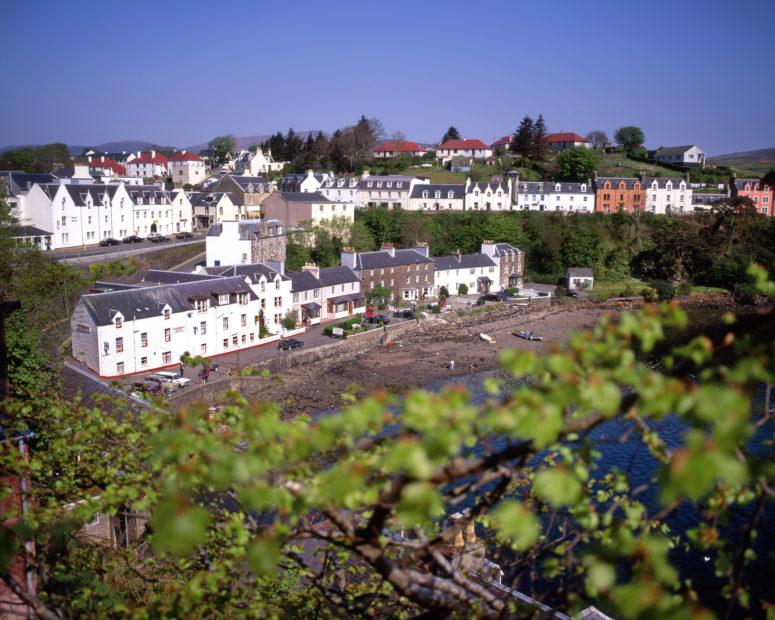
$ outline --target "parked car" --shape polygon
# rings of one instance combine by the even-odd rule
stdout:
[[[407,309],[401,309],[394,311],[393,316],[396,318],[415,319],[415,312],[413,308],[409,308]]]
[[[190,379],[184,377],[178,373],[174,372],[166,371],[161,371],[154,374],[158,377],[169,382],[173,385],[178,388],[183,388],[190,384]]]
[[[190,232],[184,231],[176,234],[175,237],[177,239],[187,240],[196,238],[195,237],[195,235]]]
[[[99,245],[104,247],[118,245],[121,243],[119,240],[112,238],[105,238],[105,239],[100,240]]]
[[[494,302],[501,301],[503,298],[497,293],[485,293],[483,296],[486,301],[496,301]]]
[[[144,383],[148,392],[152,394],[161,394],[162,392],[171,390],[172,386],[169,382],[155,375],[151,375],[144,379]]]
[[[378,314],[364,319],[368,322],[374,324],[388,324],[390,321],[390,317],[385,314]]]
[[[140,237],[136,235],[129,235],[131,236],[124,237],[122,241],[122,243],[128,244],[133,243],[138,243],[143,241],[144,240]]]
[[[496,293],[496,298],[497,296],[498,300],[505,301],[512,301],[516,298],[515,297],[503,291]]]
[[[146,238],[152,242],[157,243],[170,241],[170,238],[159,233],[152,233]]]
[[[291,338],[289,339],[281,340],[278,345],[278,349],[286,350],[291,350],[296,348],[300,348],[304,346],[304,342],[297,339]]]
[[[568,297],[577,298],[579,297],[579,293],[575,290],[569,290],[566,292],[566,296]]]

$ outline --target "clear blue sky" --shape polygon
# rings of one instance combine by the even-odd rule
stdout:
[[[306,1],[88,1],[3,0],[0,24],[0,63],[3,87],[0,99],[0,145],[59,141],[84,145],[128,138],[184,146],[205,142],[216,134],[255,135],[288,128],[332,130],[353,122],[362,114],[382,119],[388,133],[401,129],[411,140],[434,141],[453,123],[463,135],[488,141],[513,131],[522,115],[543,113],[550,130],[584,133],[599,128],[609,132],[626,123],[643,127],[650,147],[698,142],[711,154],[775,146],[775,0],[656,0],[552,0],[487,2],[414,0]]]

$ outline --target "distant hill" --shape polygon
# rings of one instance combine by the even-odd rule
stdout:
[[[733,153],[709,157],[708,160],[713,162],[724,163],[728,162],[732,163],[739,162],[775,162],[775,148],[766,148],[757,150]]]
[[[96,145],[88,145],[100,152],[134,152],[154,146],[153,142],[130,140],[116,141],[108,142]],[[0,153],[2,153],[24,147],[29,147],[36,148],[42,146],[42,144],[30,144],[26,145],[11,145],[0,147]],[[87,147],[87,145],[68,145],[67,146],[69,153],[73,156],[81,155]]]
[[[246,149],[253,145],[259,145],[267,140],[271,137],[271,134],[263,134],[259,135],[239,137],[236,138],[237,148]],[[204,143],[186,147],[186,150],[196,153],[209,147],[207,143]],[[297,131],[296,134],[304,140],[306,140],[308,135],[311,134],[315,136],[320,130],[306,130],[304,131]]]
[[[29,144],[25,145],[11,145],[0,147],[0,154],[13,150],[26,147],[33,148],[37,148],[43,146],[43,144]],[[74,156],[76,155],[80,155],[86,147],[85,146],[71,145],[66,145],[70,154]]]

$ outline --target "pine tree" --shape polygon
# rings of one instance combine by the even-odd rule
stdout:
[[[547,136],[548,132],[542,114],[539,114],[534,126],[531,153],[531,157],[538,161],[545,161],[549,152],[549,146],[547,140]]]
[[[514,135],[514,138],[510,146],[511,151],[524,157],[529,157],[531,153],[534,129],[534,122],[531,117],[525,115]]]
[[[460,139],[460,134],[458,130],[454,126],[450,126],[444,135],[441,140],[441,144],[442,144],[450,140]]]

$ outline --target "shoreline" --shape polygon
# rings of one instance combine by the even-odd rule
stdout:
[[[378,390],[399,395],[432,383],[480,373],[498,373],[500,369],[500,353],[507,349],[530,350],[545,352],[567,341],[572,332],[592,328],[604,314],[631,310],[642,305],[642,300],[615,300],[606,302],[563,303],[557,302],[526,308],[513,305],[492,307],[487,311],[456,316],[451,312],[443,317],[446,322],[426,320],[409,330],[399,333],[363,350],[342,353],[332,358],[292,365],[279,371],[272,369],[283,380],[270,380],[246,386],[245,395],[250,402],[277,402],[282,404],[284,418],[337,407],[343,404],[340,395],[356,386],[354,394],[360,398]],[[728,299],[711,299],[684,299],[684,307],[716,307],[720,310],[730,308]],[[527,341],[512,335],[515,329],[531,330],[543,336],[542,342]],[[487,333],[495,342],[490,344],[479,339],[479,332]],[[455,360],[454,370],[449,368],[449,362]]]

